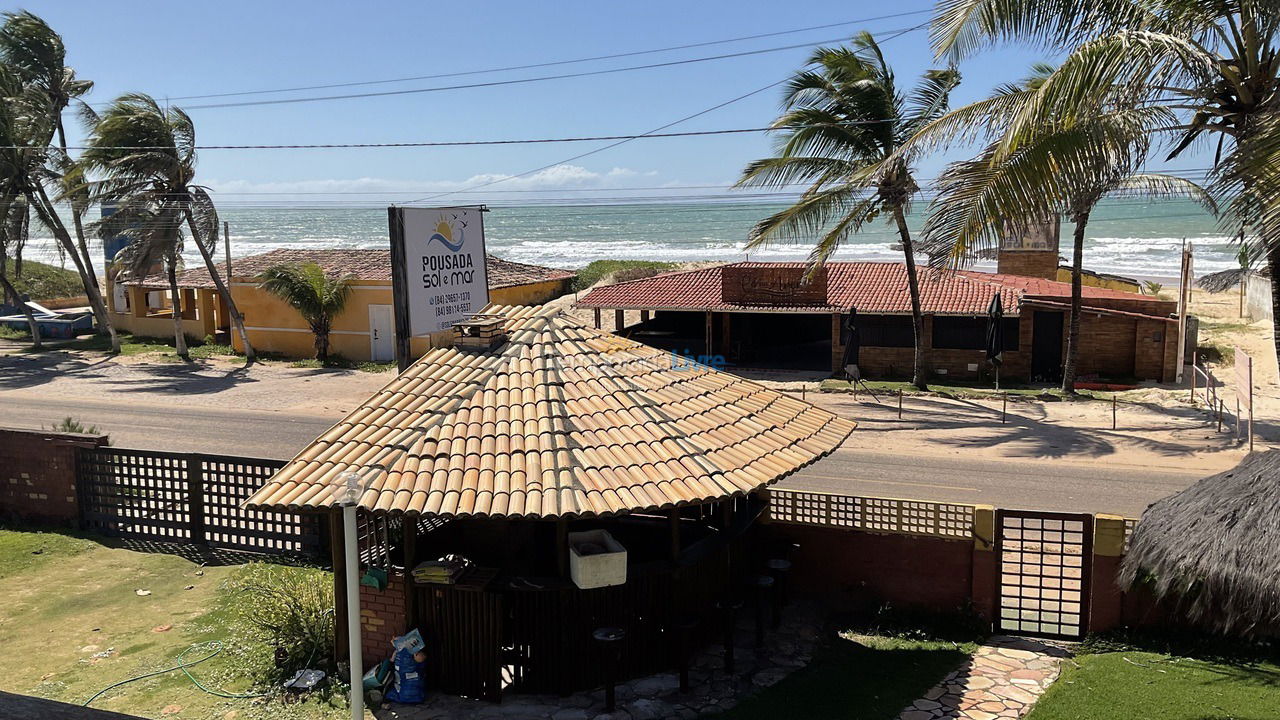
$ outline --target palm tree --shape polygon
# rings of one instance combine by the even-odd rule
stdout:
[[[219,238],[219,223],[216,208],[206,188],[195,184],[196,146],[195,128],[191,118],[179,108],[161,107],[151,96],[135,93],[121,96],[99,117],[88,115],[93,124],[87,149],[80,161],[84,168],[102,177],[89,184],[95,196],[125,206],[151,209],[156,214],[161,230],[171,233],[170,243],[175,242],[185,224],[228,311],[233,328],[240,338],[249,364],[255,362],[255,354],[244,327],[243,317],[213,260]]]
[[[1165,107],[1178,113],[1178,119],[1160,131],[1172,136],[1170,159],[1201,141],[1210,140],[1215,149],[1212,189],[1228,210],[1221,223],[1233,233],[1243,226],[1257,231],[1272,277],[1280,277],[1280,228],[1273,221],[1280,218],[1280,176],[1271,162],[1280,157],[1280,5],[1272,0],[1228,0],[1220,3],[1200,0],[942,0],[931,29],[935,51],[958,58],[997,42],[1033,42],[1069,53],[1003,139],[1006,150],[1048,117],[1062,119],[1089,113],[1095,97],[1122,86],[1132,102]],[[1280,293],[1275,293],[1276,350],[1280,357]]]
[[[75,166],[67,151],[66,135],[62,114],[69,105],[89,92],[93,86],[92,81],[78,79],[74,70],[65,64],[65,47],[61,37],[39,17],[27,11],[4,14],[5,22],[0,28],[0,57],[8,64],[20,81],[46,95],[51,124],[56,131],[59,152],[52,154],[50,165],[61,174],[73,172]],[[88,280],[99,287],[92,258],[88,249],[82,216],[88,207],[83,203],[73,202],[71,206],[73,223],[82,261],[89,273]]]
[[[32,338],[32,348],[39,351],[42,347],[42,340],[38,324],[31,309],[22,299],[20,294],[9,278],[9,262],[13,261],[14,277],[20,277],[22,268],[22,253],[29,235],[29,212],[26,204],[18,193],[9,186],[0,194],[0,298],[12,299],[24,315]],[[0,179],[0,186],[5,183]]]
[[[279,298],[297,310],[308,324],[315,337],[314,345],[317,359],[323,362],[329,358],[329,335],[334,318],[341,314],[350,295],[355,275],[335,276],[328,274],[315,262],[296,265],[279,265],[269,268],[259,276],[261,287]]]
[[[101,232],[126,239],[127,243],[116,256],[116,264],[120,269],[117,280],[150,276],[158,268],[163,269],[168,283],[176,354],[184,361],[190,360],[183,324],[181,291],[177,283],[177,272],[182,263],[181,256],[185,241],[179,207],[172,205],[157,208],[144,198],[127,198],[113,213],[95,224]]]
[[[54,204],[54,200],[46,186],[59,186],[66,161],[65,153],[50,146],[60,120],[60,113],[53,110],[55,99],[34,69],[37,64],[28,57],[36,53],[34,45],[17,42],[18,33],[13,32],[17,25],[30,26],[34,16],[21,14],[9,18],[0,31],[0,58],[4,66],[0,74],[0,129],[4,144],[0,183],[4,183],[16,198],[22,198],[26,206],[50,232],[65,255],[71,258],[81,279],[99,331],[109,335],[113,352],[119,352],[119,342],[98,285],[91,260],[72,238]],[[78,93],[81,86],[72,81],[71,86]],[[55,33],[56,48],[62,47]],[[60,49],[53,54],[61,57]]]
[[[938,194],[931,203],[923,240],[937,262],[962,265],[994,249],[1003,236],[1064,215],[1073,227],[1070,316],[1061,388],[1073,394],[1079,355],[1084,240],[1092,211],[1103,198],[1120,190],[1151,195],[1179,195],[1195,199],[1216,212],[1212,198],[1196,184],[1181,177],[1137,171],[1150,150],[1152,132],[1173,122],[1173,113],[1162,107],[1134,107],[1120,88],[1096,97],[1093,112],[1078,118],[1044,122],[1031,133],[1024,126],[1018,143],[1007,142],[1007,134],[1055,70],[1039,63],[1023,82],[1000,87],[990,98],[958,109],[921,128],[909,146],[932,147],[962,137],[986,136],[990,142],[977,158],[950,164],[940,177]]]
[[[808,259],[812,272],[867,223],[885,214],[897,228],[903,248],[911,304],[915,346],[912,383],[922,389],[926,387],[923,350],[923,321],[913,241],[905,219],[913,196],[919,188],[913,176],[910,157],[896,152],[915,132],[945,112],[950,91],[960,82],[955,69],[929,70],[907,97],[899,93],[893,73],[871,33],[856,34],[849,47],[817,48],[805,68],[790,80],[783,99],[784,112],[771,126],[781,132],[775,157],[754,161],[745,168],[739,186],[784,186],[800,182],[808,186],[795,204],[758,222],[749,234],[749,249],[783,240],[806,241],[821,233]]]

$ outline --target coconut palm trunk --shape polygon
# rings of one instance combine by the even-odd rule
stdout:
[[[1088,223],[1090,212],[1086,210],[1073,215],[1074,224],[1070,311],[1065,361],[1063,369],[1062,391],[1074,395],[1080,348],[1080,337],[1082,302],[1082,263],[1085,229]]]
[[[5,295],[13,298],[19,307],[27,322],[32,339],[32,347],[36,350],[42,349],[42,342],[38,324],[31,309],[22,300],[16,288],[11,284],[4,271],[0,268],[0,289],[3,289]]]
[[[24,192],[28,201],[34,208],[42,223],[47,227],[64,250],[72,259],[80,276],[100,333],[104,332],[109,336],[112,353],[120,352],[120,342],[116,331],[112,323],[103,297],[97,284],[90,280],[90,271],[87,267],[76,246],[43,187],[38,184]]]
[[[242,315],[239,311],[227,284],[230,280],[229,270],[226,282],[217,271],[215,263],[208,249],[206,239],[201,237],[193,214],[188,206],[185,210],[185,215],[188,226],[191,231],[206,267],[215,285],[216,290],[225,303],[230,316],[232,328],[240,338],[246,357],[246,365],[252,365],[256,360],[256,354],[249,340]]]
[[[898,205],[893,210],[894,218],[903,246],[912,316],[914,343],[913,371],[912,384],[922,390],[927,390],[927,383],[925,371],[924,332],[922,309],[918,275],[914,257],[914,247],[902,207]]]
[[[326,321],[311,323],[311,328],[314,335],[314,346],[316,354],[316,358],[323,363],[327,361],[329,357],[330,347],[330,324]]]
[[[169,253],[165,259],[166,274],[169,285],[170,298],[175,337],[175,348],[178,356],[185,361],[189,361],[190,357],[185,338],[181,308],[181,293],[177,283],[176,274],[177,258],[175,254]]]

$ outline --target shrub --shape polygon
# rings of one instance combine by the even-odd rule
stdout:
[[[233,605],[239,626],[253,629],[253,639],[277,649],[273,666],[260,668],[260,672],[277,680],[288,679],[303,667],[334,671],[332,652],[334,632],[332,577],[327,574],[310,568],[283,566],[256,562],[245,565],[227,585],[227,589],[236,595]]]
[[[98,426],[92,425],[87,426],[71,416],[67,416],[49,429],[53,432],[64,433],[87,434],[95,435],[100,434]]]

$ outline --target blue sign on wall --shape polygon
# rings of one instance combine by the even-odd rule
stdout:
[[[127,245],[129,241],[127,237],[121,237],[112,232],[104,230],[102,238],[103,240],[103,249],[106,262],[109,264],[114,261],[117,254]],[[101,217],[106,218],[113,214],[116,209],[115,205],[111,203],[104,203],[101,207]]]

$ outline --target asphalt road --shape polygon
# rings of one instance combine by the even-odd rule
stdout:
[[[1173,458],[1167,466],[1127,466],[1110,463],[1056,459],[1030,460],[913,453],[909,447],[899,452],[844,448],[782,482],[783,487],[881,497],[990,504],[998,507],[1079,512],[1101,512],[1137,516],[1150,502],[1189,486],[1205,472],[1179,470]],[[268,411],[183,406],[178,400],[167,405],[71,400],[40,392],[0,392],[0,426],[36,428],[49,426],[68,414],[97,425],[111,435],[113,444],[123,447],[190,452],[208,452],[287,459],[331,426],[339,418]]]

